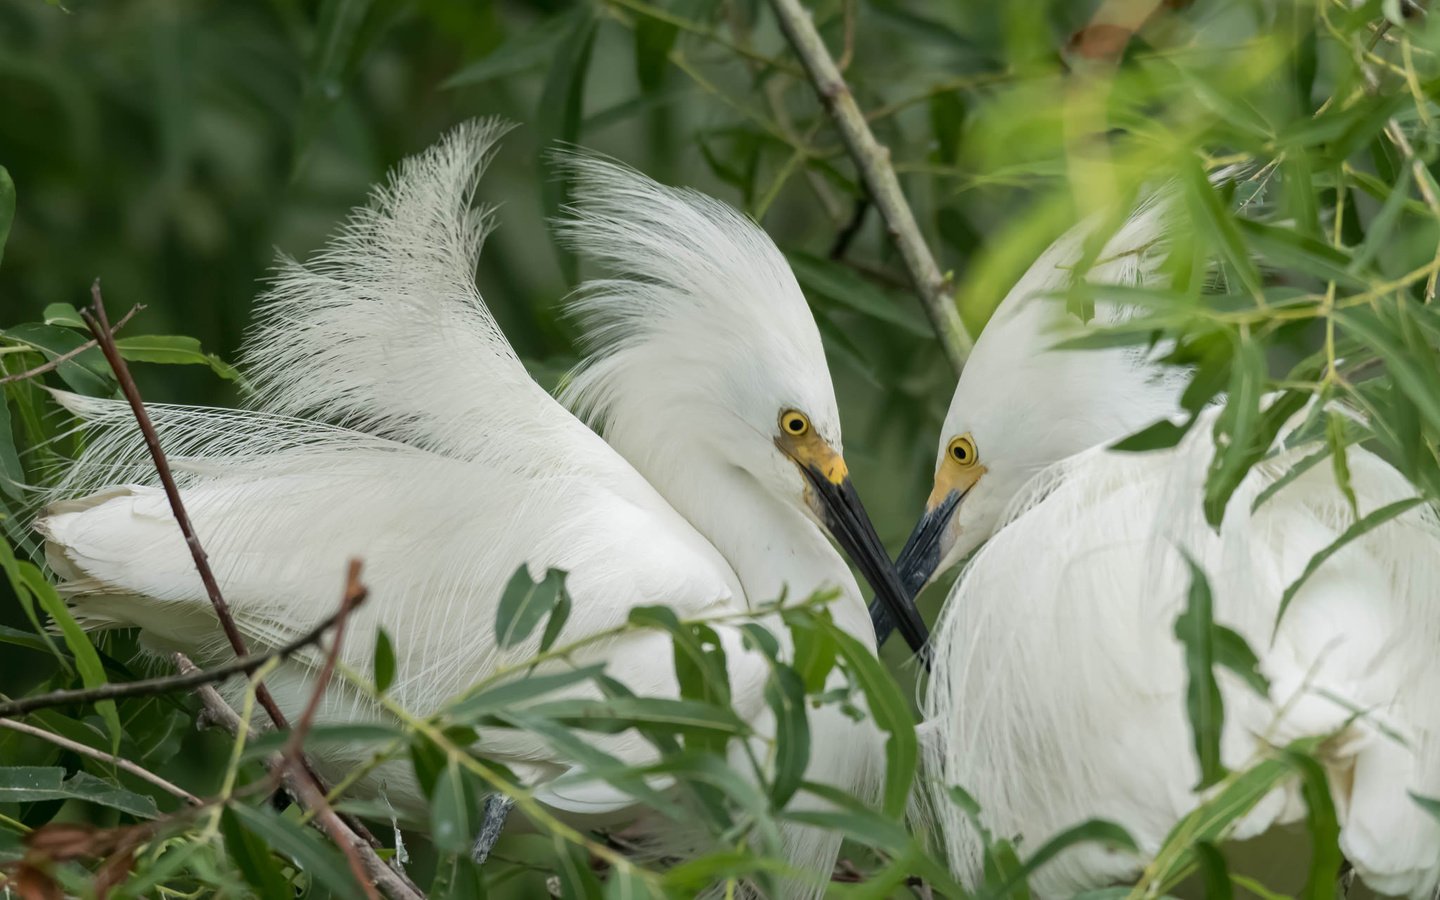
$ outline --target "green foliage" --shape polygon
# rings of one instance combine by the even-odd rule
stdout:
[[[0,379],[58,360],[89,340],[74,308],[102,275],[114,309],[147,304],[119,341],[148,399],[230,403],[243,386],[230,366],[273,246],[303,257],[393,163],[466,115],[497,112],[523,124],[485,182],[485,201],[507,201],[478,280],[518,351],[547,387],[574,361],[573,329],[556,304],[584,273],[544,228],[569,193],[548,152],[559,142],[584,143],[742,206],[777,238],[813,306],[843,409],[848,460],[883,536],[898,545],[928,490],[936,435],[954,382],[830,122],[764,4],[727,0],[544,0],[514,4],[317,0],[311,3],[9,4],[0,15],[0,131]],[[1225,1],[1164,5],[1098,70],[1077,55],[1091,10],[1084,4],[839,0],[813,5],[817,23],[893,162],[967,324],[975,331],[1048,242],[1083,217],[1102,223],[1077,269],[1087,268],[1141,191],[1171,184],[1185,216],[1158,283],[1120,292],[1137,315],[1073,345],[1165,347],[1166,361],[1188,369],[1184,424],[1156,423],[1119,444],[1136,453],[1176,444],[1208,405],[1223,402],[1205,486],[1205,516],[1218,527],[1255,465],[1295,460],[1250,506],[1256,510],[1304,473],[1330,473],[1355,522],[1284,590],[1280,612],[1345,544],[1440,496],[1440,317],[1436,311],[1440,199],[1437,171],[1440,27],[1393,4]],[[830,620],[819,597],[733,622],[684,620],[664,606],[636,610],[615,632],[653,630],[669,640],[678,697],[638,697],[585,659],[564,629],[572,608],[559,571],[533,582],[523,566],[502,598],[495,626],[513,661],[432,716],[417,719],[396,704],[394,647],[381,632],[370,671],[345,676],[392,711],[383,723],[313,729],[312,746],[340,743],[415,774],[427,792],[430,837],[408,836],[412,872],[434,897],[536,897],[552,875],[574,897],[684,897],[740,877],[776,884],[780,825],[802,821],[844,833],[864,884],[834,887],[835,896],[905,896],[904,877],[918,873],[942,896],[966,895],[903,825],[905,801],[919,774],[910,669],[883,665]],[[0,864],[19,859],[25,831],[58,822],[156,826],[117,895],[356,896],[346,861],[320,834],[262,801],[263,760],[284,738],[263,735],[238,748],[193,732],[194,700],[181,696],[58,707],[27,723],[158,772],[224,805],[191,817],[175,797],[93,758],[0,729]],[[117,383],[92,348],[37,377],[0,384],[0,562],[9,592],[0,598],[0,692],[9,697],[135,678],[133,634],[84,635],[41,570],[25,485],[47,483],[79,440],[42,386],[112,398]],[[1319,741],[1295,742],[1227,773],[1219,761],[1220,677],[1266,691],[1251,647],[1211,617],[1208,582],[1197,568],[1174,650],[1187,663],[1189,716],[1207,791],[1147,866],[1136,889],[1159,895],[1193,872],[1216,898],[1242,883],[1215,851],[1241,817],[1279,784],[1300,784],[1315,852],[1307,896],[1328,892],[1338,856],[1335,809],[1315,760]],[[567,784],[603,784],[715,839],[716,851],[664,871],[619,857],[594,835],[539,820],[540,838],[507,837],[483,870],[465,855],[484,794],[529,795],[514,774],[469,752],[494,731],[527,732],[575,760]],[[887,741],[883,800],[875,810],[805,781],[816,709],[872,717]],[[986,897],[1028,897],[1028,876],[1070,845],[1132,846],[1118,825],[1092,819],[1035,848],[983,830]],[[725,628],[768,661],[763,694],[776,734],[761,741],[731,706]],[[1417,497],[1368,511],[1355,502],[1351,468],[1357,447],[1381,453],[1415,486]],[[656,752],[648,763],[617,759],[597,738],[633,730]],[[90,888],[98,856],[57,864],[53,877],[78,894]],[[387,826],[395,810],[345,794],[339,803]],[[1082,314],[1096,298],[1082,283],[1063,298]],[[955,787],[955,803],[980,820],[968,785]]]

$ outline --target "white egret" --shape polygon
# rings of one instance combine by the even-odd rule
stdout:
[[[1341,849],[1362,880],[1384,894],[1430,895],[1440,879],[1440,826],[1406,792],[1434,796],[1440,788],[1440,605],[1440,528],[1428,507],[1414,509],[1351,543],[1322,565],[1295,596],[1271,640],[1283,594],[1314,556],[1353,524],[1353,513],[1326,466],[1311,467],[1252,511],[1256,499],[1314,446],[1283,447],[1251,471],[1227,506],[1218,535],[1201,511],[1205,474],[1214,452],[1212,407],[1174,449],[1136,454],[1107,450],[1115,441],[1177,411],[1181,382],[1139,349],[1061,350],[1055,344],[1082,326],[1053,295],[1066,290],[1090,227],[1082,225],[1053,245],[1008,295],[979,339],[958,385],[939,443],[933,493],[897,567],[909,586],[917,587],[982,544],[949,595],[934,636],[933,676],[925,702],[934,806],[956,874],[975,881],[981,872],[980,841],[966,814],[942,795],[953,784],[971,791],[993,836],[1019,839],[1032,851],[1061,830],[1096,816],[1127,827],[1142,851],[1139,857],[1091,844],[1070,849],[1042,868],[1033,882],[1044,897],[1133,880],[1176,822],[1197,806],[1199,772],[1186,711],[1185,653],[1173,632],[1191,583],[1186,554],[1209,575],[1216,622],[1238,631],[1256,652],[1272,687],[1264,699],[1223,669],[1223,764],[1237,769],[1270,747],[1301,737],[1337,734],[1321,750],[1339,814]],[[1141,208],[1111,240],[1088,277],[1096,284],[1139,284],[1155,278],[1171,216],[1162,202]],[[1347,454],[1360,514],[1416,494],[1399,472],[1359,446]],[[1261,835],[1304,814],[1298,783],[1290,783],[1262,800],[1235,828],[1236,840]],[[1102,301],[1097,312],[1102,325],[1128,313]]]
[[[397,662],[389,696],[425,715],[499,667],[532,655],[537,638],[503,651],[493,633],[501,590],[521,562],[538,578],[550,567],[566,570],[573,607],[559,640],[567,643],[618,625],[639,605],[666,604],[682,617],[740,612],[781,596],[839,589],[832,615],[859,640],[874,644],[859,586],[816,522],[828,529],[883,594],[905,608],[898,583],[846,473],[835,401],[816,325],[783,256],[759,228],[724,204],[595,159],[576,158],[578,207],[564,229],[576,248],[608,264],[615,277],[590,285],[573,307],[587,330],[591,353],[574,374],[565,398],[604,429],[608,444],[531,380],[475,288],[474,271],[492,215],[470,207],[477,181],[505,127],[484,121],[464,125],[401,170],[311,263],[284,262],[266,299],[245,360],[257,393],[251,410],[154,406],[153,417],[181,480],[183,497],[240,628],[256,649],[275,647],[308,629],[334,608],[346,558],[362,556],[372,600],[357,613],[342,661],[368,668],[375,628],[389,631]],[[61,487],[64,496],[39,521],[49,559],[77,616],[91,627],[137,627],[148,651],[181,650],[207,663],[227,655],[211,608],[123,405],[66,395],[65,404],[88,420],[96,436]],[[539,737],[521,732],[487,731],[476,751],[519,772],[557,812],[632,814],[635,801],[593,785],[545,788],[573,764]],[[863,796],[874,794],[882,743],[875,728],[829,707],[815,712],[808,778]],[[676,696],[668,637],[638,631],[590,646],[574,660],[606,663],[608,674],[645,696]],[[735,710],[762,734],[772,725],[762,693],[769,663],[741,645],[738,628],[717,627],[728,652]],[[816,829],[790,827],[782,836],[790,862],[824,881],[835,861],[840,838]],[[297,714],[311,692],[311,659],[288,662],[266,679],[282,709]],[[417,813],[424,801],[407,764],[395,763],[366,781],[402,812]],[[384,717],[355,690],[329,690],[319,720],[344,723]],[[653,760],[654,747],[628,732],[594,737],[609,752],[634,763]],[[364,751],[328,745],[317,750],[321,772],[336,776],[365,758]]]

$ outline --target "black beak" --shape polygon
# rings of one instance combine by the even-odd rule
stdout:
[[[964,496],[963,492],[951,491],[937,506],[926,512],[911,533],[896,562],[895,570],[910,609],[915,609],[914,599],[930,579],[940,562],[941,550],[941,537]],[[870,612],[877,639],[877,647],[883,645],[895,627],[894,619],[890,613],[890,605],[878,595],[870,606]],[[920,653],[920,648],[905,635],[913,651]]]
[[[885,611],[898,627],[907,642],[918,654],[928,641],[928,630],[905,590],[848,476],[838,483],[832,482],[816,467],[801,466],[823,510],[824,523],[840,546],[859,568],[876,595],[872,610],[877,607]]]

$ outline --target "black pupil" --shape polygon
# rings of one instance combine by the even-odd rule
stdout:
[[[790,431],[797,434],[803,430],[803,421],[796,417],[788,420],[787,426]]]
[[[957,461],[964,462],[967,456],[967,452],[963,445],[958,445],[953,449],[953,454]]]

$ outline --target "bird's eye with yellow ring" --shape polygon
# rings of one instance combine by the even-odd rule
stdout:
[[[975,465],[978,461],[978,452],[972,438],[968,434],[955,437],[948,445],[947,454],[952,461],[961,466],[967,468]]]
[[[793,437],[803,436],[809,432],[811,427],[809,419],[801,412],[797,410],[787,410],[781,413],[779,421],[781,429],[784,433]]]

